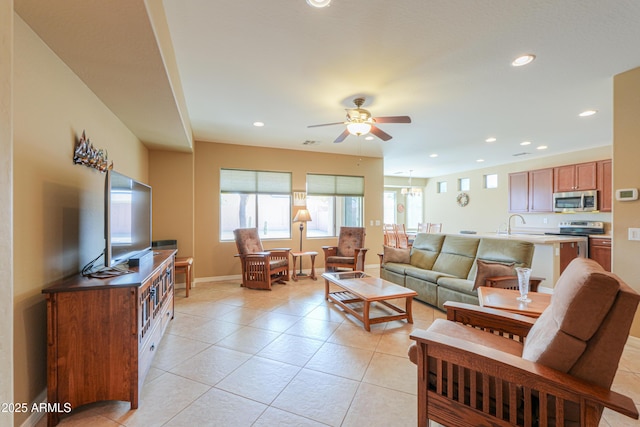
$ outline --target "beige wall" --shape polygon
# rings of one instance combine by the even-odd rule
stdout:
[[[236,252],[235,242],[219,242],[219,172],[221,168],[241,168],[292,172],[293,191],[305,191],[306,172],[365,176],[365,197],[366,245],[370,250],[366,260],[366,264],[374,264],[378,262],[376,253],[382,249],[382,230],[381,225],[376,226],[375,220],[382,222],[383,159],[375,158],[315,153],[302,151],[262,148],[200,142],[195,143],[195,223],[196,235],[195,266],[197,278],[220,276],[232,276],[240,274],[240,263],[234,256]],[[299,248],[299,230],[297,224],[292,227],[292,238],[284,240],[270,240],[263,242],[266,248],[282,247]],[[322,254],[321,246],[336,244],[336,238],[326,239],[305,239],[303,241],[303,249],[317,251]],[[316,267],[323,266],[323,255],[318,255]],[[305,268],[308,268],[308,259],[305,259]],[[370,225],[370,221],[374,221],[374,226]]]
[[[0,0],[0,275],[3,279],[0,288],[0,402],[14,402],[13,394],[13,324],[11,320],[13,316],[13,213],[12,196],[13,164],[13,123],[12,119],[13,101],[12,91],[13,65],[13,0]],[[0,426],[13,426],[13,413],[1,413],[0,418]]]
[[[457,233],[461,230],[474,230],[480,232],[495,232],[501,224],[505,224],[509,216],[508,207],[508,173],[538,169],[568,164],[612,158],[611,145],[593,149],[499,166],[468,171],[429,179],[427,184],[425,196],[425,222],[443,223],[443,233]],[[573,219],[582,219],[611,222],[611,213],[579,214],[572,215],[547,213],[523,214],[527,224],[522,226],[519,219],[512,221],[512,225],[524,228],[546,228],[557,227],[558,222]],[[470,178],[469,203],[466,207],[457,206],[456,197],[460,192],[457,188],[459,178]],[[498,173],[498,189],[483,189],[483,175]],[[447,193],[437,193],[437,183],[441,181],[446,181],[448,189]]]
[[[14,246],[14,396],[14,402],[32,402],[46,388],[46,306],[41,290],[58,279],[78,272],[84,264],[101,253],[104,247],[103,214],[104,174],[84,166],[74,165],[72,161],[75,140],[86,128],[87,135],[96,147],[107,149],[116,169],[142,181],[148,181],[148,151],[140,142],[83,83],[31,30],[18,16],[14,15],[15,24],[14,103]],[[16,424],[22,423],[28,414],[16,414]]]
[[[613,156],[613,189],[630,188],[640,188],[640,174],[638,170],[638,160],[640,156],[640,67],[614,77],[614,133]],[[626,281],[632,287],[640,293],[640,270],[638,266],[640,251],[640,241],[628,241],[628,228],[640,228],[640,201],[626,202],[620,202],[614,201],[613,210],[614,225],[613,236],[613,271]],[[631,334],[640,338],[640,308],[636,314]]]
[[[152,187],[153,211],[153,240],[173,239],[178,241],[178,256],[194,256],[194,158],[193,154],[153,150],[149,156],[150,165],[149,178]]]

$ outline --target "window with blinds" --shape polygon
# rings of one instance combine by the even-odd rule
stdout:
[[[313,220],[307,223],[307,237],[326,237],[337,236],[341,226],[363,226],[364,222],[363,215],[364,207],[364,177],[358,176],[324,175],[320,174],[307,174],[306,180],[307,186],[307,207]]]
[[[291,207],[292,177],[290,172],[257,171],[232,169],[221,169],[220,174],[220,239],[224,241],[233,240],[233,230],[237,228],[258,228],[261,239],[287,239],[291,237]]]

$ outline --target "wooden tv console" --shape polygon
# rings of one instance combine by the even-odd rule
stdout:
[[[62,281],[43,290],[47,301],[47,396],[49,404],[59,404],[60,408],[74,409],[82,405],[103,400],[118,400],[131,402],[131,408],[136,410],[141,389],[158,345],[174,312],[174,266],[175,250],[155,250],[152,260],[130,269],[133,273],[106,279],[85,278],[79,275]],[[48,412],[47,426],[55,426],[59,421],[61,412]]]

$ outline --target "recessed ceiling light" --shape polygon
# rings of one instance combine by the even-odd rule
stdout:
[[[531,144],[531,142],[529,141],[524,141],[519,144],[522,146],[526,146]]]
[[[374,139],[374,137],[370,135],[368,136],[367,137],[366,135],[365,140],[369,140],[369,141]]]
[[[581,117],[588,117],[596,114],[597,112],[597,110],[585,110],[578,115]]]
[[[256,127],[263,127],[264,125],[264,123],[259,121],[257,121],[252,124]]]
[[[477,159],[476,162],[480,163],[486,161],[483,159]]]
[[[546,145],[541,145],[537,147],[535,147],[539,150],[544,150],[548,148]]]
[[[495,142],[497,139],[494,137],[490,137],[486,139],[485,142],[490,143]]]
[[[307,3],[311,6],[318,8],[323,8],[329,6],[331,0],[306,0]]]
[[[438,154],[434,153],[432,154],[430,154],[429,157],[434,158],[438,157]]]
[[[536,57],[535,55],[531,54],[527,54],[517,57],[511,64],[512,66],[517,67],[523,66],[531,63]]]

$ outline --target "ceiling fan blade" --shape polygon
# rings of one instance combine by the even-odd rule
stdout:
[[[350,134],[348,130],[346,128],[334,141],[334,143],[339,143],[341,142]]]
[[[307,127],[309,128],[317,127],[328,126],[342,124],[344,124],[344,121],[342,121],[341,122],[327,123],[325,124],[311,125]]]
[[[389,116],[387,117],[375,117],[374,120],[377,123],[411,123],[411,118],[408,116]]]
[[[392,139],[392,136],[385,132],[375,126],[372,126],[370,132],[371,133],[384,141],[388,141],[388,140]]]

